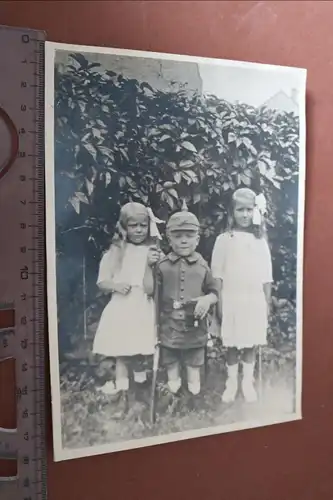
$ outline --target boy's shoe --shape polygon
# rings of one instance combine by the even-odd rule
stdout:
[[[243,371],[242,390],[244,398],[247,403],[253,403],[257,402],[258,398],[257,393],[254,387],[254,363],[247,363],[243,362]]]
[[[226,382],[226,386],[222,396],[222,402],[227,403],[231,403],[235,401],[236,396],[238,388],[238,376],[239,368],[238,363],[234,365],[227,365],[228,377]]]
[[[119,391],[118,395],[118,399],[116,403],[115,404],[115,408],[110,417],[114,420],[122,420],[125,416],[129,410],[128,391]]]
[[[163,387],[156,396],[157,398],[157,404],[156,404],[158,412],[162,414],[169,412],[174,414],[178,409],[180,404],[182,392],[180,388],[177,393],[174,393],[169,390],[167,386],[163,386]]]
[[[207,408],[203,397],[202,394],[192,395],[194,394],[189,393],[188,396],[187,403],[187,407],[189,411],[198,412],[206,410]]]

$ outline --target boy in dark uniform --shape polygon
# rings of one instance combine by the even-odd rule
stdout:
[[[213,278],[210,270],[206,262],[200,254],[195,251],[198,246],[200,225],[195,215],[185,209],[172,215],[167,224],[167,235],[172,251],[157,264],[156,274],[158,282],[159,298],[159,337],[161,349],[161,361],[167,370],[169,391],[175,395],[179,392],[182,384],[181,375],[181,365],[186,367],[188,391],[193,395],[198,395],[200,391],[200,367],[204,364],[205,348],[208,338],[208,333],[206,316],[212,306],[217,303],[218,293],[218,284]]]

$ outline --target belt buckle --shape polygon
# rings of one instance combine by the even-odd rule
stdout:
[[[178,310],[182,308],[182,303],[180,301],[174,300],[173,303],[173,308],[174,310]]]

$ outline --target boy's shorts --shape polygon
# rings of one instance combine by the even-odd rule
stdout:
[[[162,365],[167,366],[177,363],[182,363],[187,366],[194,367],[199,367],[204,365],[205,359],[205,347],[184,349],[169,348],[161,345],[161,361]]]

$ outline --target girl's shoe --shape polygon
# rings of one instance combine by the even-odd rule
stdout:
[[[227,366],[228,376],[226,383],[226,386],[222,396],[222,402],[227,403],[231,403],[235,400],[238,388],[238,363],[235,363],[237,364]]]
[[[244,398],[247,403],[253,403],[257,402],[258,398],[257,393],[254,387],[254,363],[247,363],[243,362],[243,371],[242,390]]]

